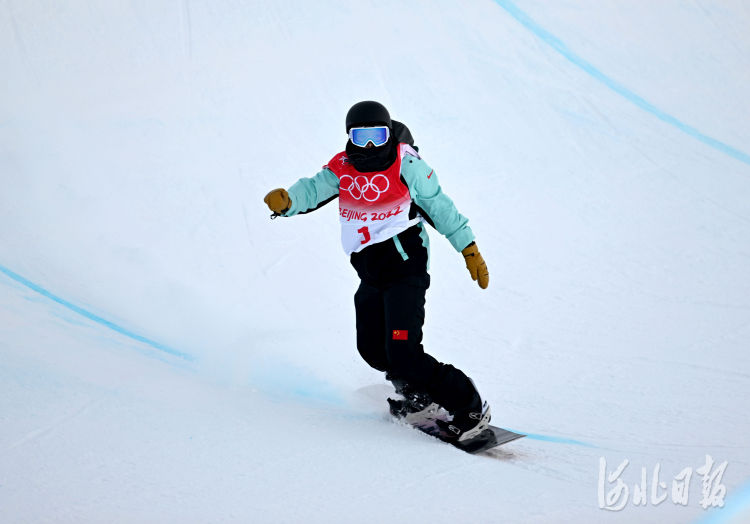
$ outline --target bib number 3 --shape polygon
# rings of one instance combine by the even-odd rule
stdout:
[[[356,231],[361,234],[363,236],[363,240],[361,240],[361,244],[365,244],[369,242],[371,239],[371,237],[367,226],[365,226],[361,228]]]

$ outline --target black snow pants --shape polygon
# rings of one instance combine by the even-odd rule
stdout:
[[[357,345],[359,353],[371,367],[388,373],[389,378],[407,382],[412,388],[429,394],[433,400],[449,411],[477,408],[479,396],[473,383],[462,371],[449,364],[442,363],[424,351],[422,344],[422,329],[425,317],[425,294],[431,280],[426,270],[428,254],[420,236],[421,227],[417,224],[397,236],[404,254],[400,253],[393,239],[374,244],[351,256],[351,262],[362,280],[354,298],[356,313]]]

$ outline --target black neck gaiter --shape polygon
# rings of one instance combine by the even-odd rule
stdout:
[[[364,148],[356,146],[347,140],[346,148],[346,152],[350,162],[357,171],[364,172],[384,171],[393,164],[397,156],[397,146],[391,136],[387,143],[380,147]]]

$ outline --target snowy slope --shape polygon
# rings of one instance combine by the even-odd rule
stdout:
[[[750,519],[750,423],[744,403],[750,393],[750,113],[746,93],[750,77],[750,10],[741,1],[579,2],[246,2],[48,2],[5,0],[0,13],[0,224],[0,506],[7,521],[165,521],[350,522],[478,520],[488,522],[673,522]],[[270,221],[261,197],[269,190],[313,174],[344,145],[343,117],[350,104],[363,99],[378,99],[411,128],[424,156],[472,226],[493,278],[486,292],[470,281],[460,257],[434,231],[425,341],[427,351],[468,371],[492,405],[496,424],[531,434],[488,458],[467,456],[387,420],[383,377],[362,363],[354,346],[352,295],[358,281],[339,245],[335,205],[299,218]],[[702,510],[700,475],[694,472],[688,504],[632,505],[633,484],[659,464],[666,484],[685,467],[700,468],[707,454],[729,465],[723,477],[727,507]],[[619,513],[598,509],[599,458],[612,470],[626,458],[630,501]]]

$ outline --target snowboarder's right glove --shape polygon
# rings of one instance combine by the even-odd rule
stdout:
[[[461,251],[465,259],[467,268],[471,274],[472,280],[478,281],[480,288],[485,289],[488,287],[489,279],[489,273],[485,262],[482,256],[479,252],[475,242],[473,242]]]
[[[278,188],[271,191],[265,196],[264,201],[268,206],[277,216],[285,213],[291,208],[292,203],[287,191],[282,188]]]

